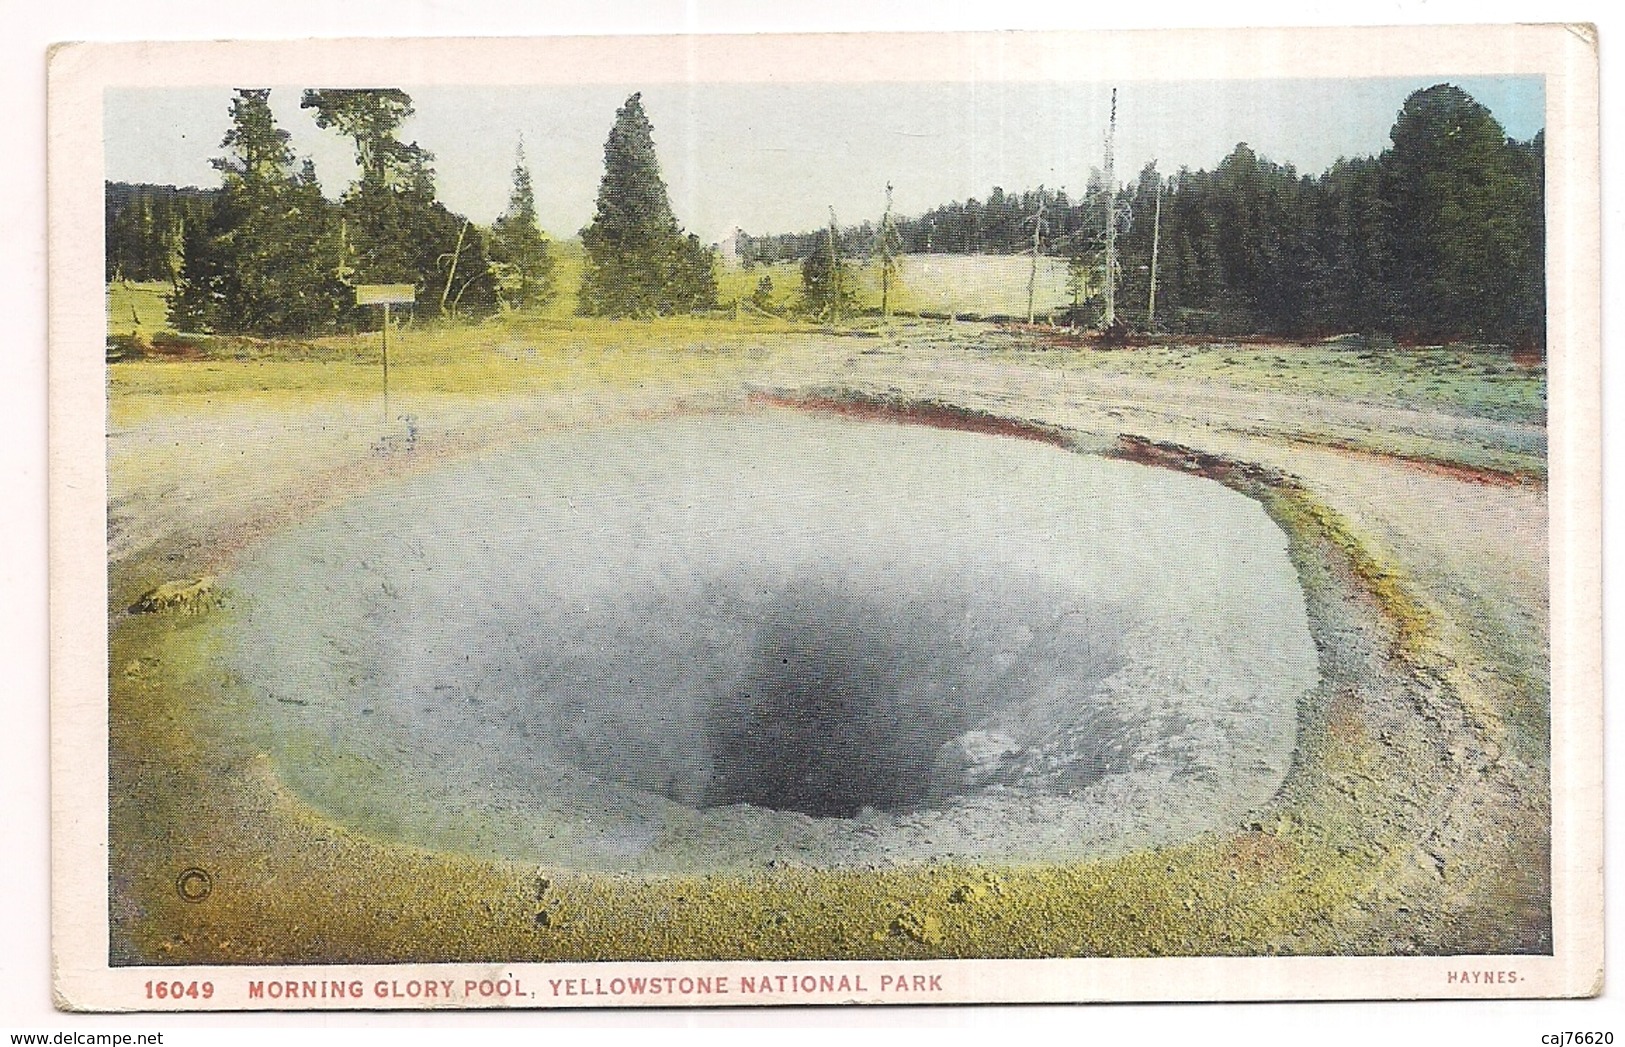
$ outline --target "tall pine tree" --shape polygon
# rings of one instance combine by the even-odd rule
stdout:
[[[673,215],[656,156],[652,128],[641,105],[641,95],[635,92],[618,111],[604,149],[604,173],[598,192],[594,217],[581,234],[586,251],[586,263],[578,299],[581,313],[602,316],[646,316],[675,313],[714,306],[716,298],[713,252],[692,235],[685,236]]]
[[[220,144],[230,152],[211,162],[222,174],[223,186],[205,226],[185,229],[180,278],[170,299],[172,323],[182,330],[273,335],[307,333],[332,328],[346,308],[347,290],[338,280],[339,228],[308,160],[296,171],[287,132],[277,127],[269,103],[269,89],[241,89],[231,107],[232,127]]]
[[[854,280],[845,256],[835,212],[831,207],[829,226],[818,243],[814,244],[802,263],[802,308],[810,314],[831,321],[837,321],[856,310]]]
[[[410,97],[400,89],[314,89],[305,91],[300,106],[314,110],[317,126],[338,131],[354,140],[360,179],[343,195],[342,208],[350,257],[345,262],[359,283],[413,283],[420,309],[437,309],[448,314],[484,315],[496,310],[496,281],[481,237],[475,235],[467,219],[450,211],[436,198],[432,154],[415,143],[404,143],[397,137],[401,125],[414,111]]]
[[[521,141],[516,151],[512,190],[507,209],[492,225],[490,255],[496,270],[499,294],[504,304],[513,309],[536,309],[553,300],[556,292],[553,260],[546,236],[541,232],[537,219],[533,186]]]
[[[308,89],[302,95],[301,108],[314,109],[316,125],[323,129],[334,129],[353,140],[362,183],[395,184],[418,162],[428,162],[428,154],[414,143],[401,143],[396,135],[400,125],[415,112],[411,98],[401,89]]]
[[[1395,249],[1392,274],[1401,333],[1420,338],[1506,336],[1533,319],[1516,315],[1527,296],[1524,287],[1538,271],[1541,239],[1538,174],[1513,145],[1489,111],[1457,86],[1442,84],[1412,94],[1406,101],[1391,132],[1392,148],[1383,154],[1384,196],[1390,201]]]

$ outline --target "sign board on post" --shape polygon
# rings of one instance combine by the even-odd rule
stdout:
[[[415,287],[411,284],[380,284],[376,285],[359,285],[355,288],[357,306],[382,305],[384,310],[382,329],[383,349],[382,353],[383,369],[383,391],[385,418],[387,422],[389,416],[388,393],[388,332],[390,321],[390,305],[395,304],[415,304]]]
[[[372,305],[413,304],[415,300],[415,287],[411,284],[378,284],[376,285],[359,285],[355,288],[357,305]]]

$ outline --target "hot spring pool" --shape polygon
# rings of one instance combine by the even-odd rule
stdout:
[[[1317,683],[1317,659],[1285,537],[1255,502],[1208,481],[1005,437],[770,411],[624,424],[562,434],[375,489],[271,539],[226,579],[237,600],[226,650],[246,698],[240,721],[296,793],[331,817],[375,836],[583,869],[661,872],[759,868],[770,862],[830,866],[959,858],[1028,861],[1123,851],[1232,825],[1275,793],[1293,757],[1298,700]]]

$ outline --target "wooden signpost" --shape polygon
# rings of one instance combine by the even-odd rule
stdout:
[[[413,284],[378,284],[374,285],[359,285],[355,288],[357,306],[378,305],[383,307],[382,339],[383,383],[384,410],[386,423],[389,417],[388,384],[388,332],[390,324],[391,308],[393,304],[415,304],[415,289]]]

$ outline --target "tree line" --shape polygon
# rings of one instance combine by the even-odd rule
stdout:
[[[399,127],[413,111],[410,98],[398,90],[309,90],[300,99],[321,128],[335,130],[353,140],[359,176],[336,201],[325,198],[311,161],[295,162],[287,131],[277,126],[266,89],[240,89],[230,104],[231,126],[220,143],[226,154],[210,162],[221,174],[221,186],[213,191],[170,190],[194,206],[162,230],[170,263],[166,269],[127,263],[155,252],[121,247],[115,235],[136,224],[128,209],[108,219],[108,267],[126,278],[168,278],[174,287],[169,297],[170,322],[181,331],[275,335],[317,333],[359,321],[354,286],[363,283],[412,283],[419,302],[451,314],[486,315],[503,302],[546,292],[552,266],[543,240],[539,245],[501,224],[482,231],[435,199],[431,153],[398,137]],[[526,204],[517,180],[510,212],[522,214]]]
[[[158,185],[106,182],[105,187],[105,280],[161,281],[173,284],[180,275],[183,238],[188,224],[205,222],[213,206],[216,190]]]
[[[1077,198],[1046,187],[945,204],[916,217],[893,216],[801,233],[735,237],[743,263],[800,262],[804,308],[827,317],[856,311],[848,260],[875,257],[892,274],[901,253],[1021,253],[1037,249],[1068,259],[1073,320],[1094,321],[1106,279],[1105,229],[1114,224],[1116,311],[1133,326],[1215,334],[1265,333],[1304,336],[1349,332],[1383,333],[1407,340],[1470,339],[1537,346],[1544,341],[1544,134],[1524,143],[1509,138],[1489,111],[1455,86],[1440,84],[1406,98],[1381,155],[1341,160],[1319,175],[1303,175],[1240,144],[1214,168],[1163,175],[1152,162],[1127,186],[1108,187],[1097,171]],[[172,324],[185,331],[313,334],[357,323],[355,284],[411,283],[422,311],[468,317],[546,305],[558,292],[550,243],[537,224],[533,183],[520,143],[508,208],[488,227],[451,212],[435,197],[433,155],[398,134],[413,105],[399,89],[305,90],[300,101],[318,125],[352,139],[359,176],[335,201],[324,197],[309,160],[297,164],[263,89],[242,89],[232,101],[217,191],[108,184],[107,278],[169,280]],[[640,95],[634,93],[614,115],[592,221],[580,233],[587,257],[576,301],[587,316],[652,316],[716,306],[716,252],[682,229],[672,211]],[[1156,315],[1150,315],[1152,267],[1156,265]]]
[[[1305,336],[1350,332],[1383,333],[1407,340],[1473,339],[1537,347],[1544,342],[1544,132],[1525,142],[1510,139],[1489,111],[1457,87],[1442,83],[1408,97],[1391,130],[1391,145],[1378,156],[1341,160],[1320,175],[1303,175],[1240,144],[1212,170],[1183,168],[1169,177],[1148,163],[1133,183],[1119,187],[1109,216],[1107,187],[1097,172],[1078,197],[1043,187],[1012,194],[996,186],[986,199],[949,203],[894,224],[903,249],[911,253],[1024,253],[1032,250],[1035,225],[1042,214],[1040,252],[1068,258],[1075,313],[1093,320],[1105,278],[1104,235],[1108,220],[1117,223],[1115,280],[1119,315],[1138,327],[1217,334],[1266,333]],[[879,234],[871,221],[839,229],[736,238],[741,261],[748,265],[810,259],[831,249],[852,259],[870,254]],[[1148,316],[1153,252],[1157,269],[1157,316]]]
[[[179,331],[276,335],[323,333],[362,322],[354,291],[361,284],[411,284],[420,310],[443,316],[482,317],[501,309],[537,309],[554,300],[558,289],[550,242],[538,225],[532,176],[519,143],[507,209],[487,228],[451,211],[436,198],[432,153],[398,135],[414,104],[400,89],[306,90],[300,100],[319,126],[352,139],[359,176],[336,201],[325,198],[311,161],[297,162],[270,106],[270,89],[239,89],[230,105],[231,125],[212,164],[221,174],[221,187],[210,190],[106,184],[107,279],[168,281],[169,320]],[[593,315],[636,316],[692,311],[716,305],[715,252],[678,226],[660,177],[649,123],[635,93],[618,112],[605,150],[605,172],[592,222],[581,233],[588,257],[578,298],[581,312]]]

